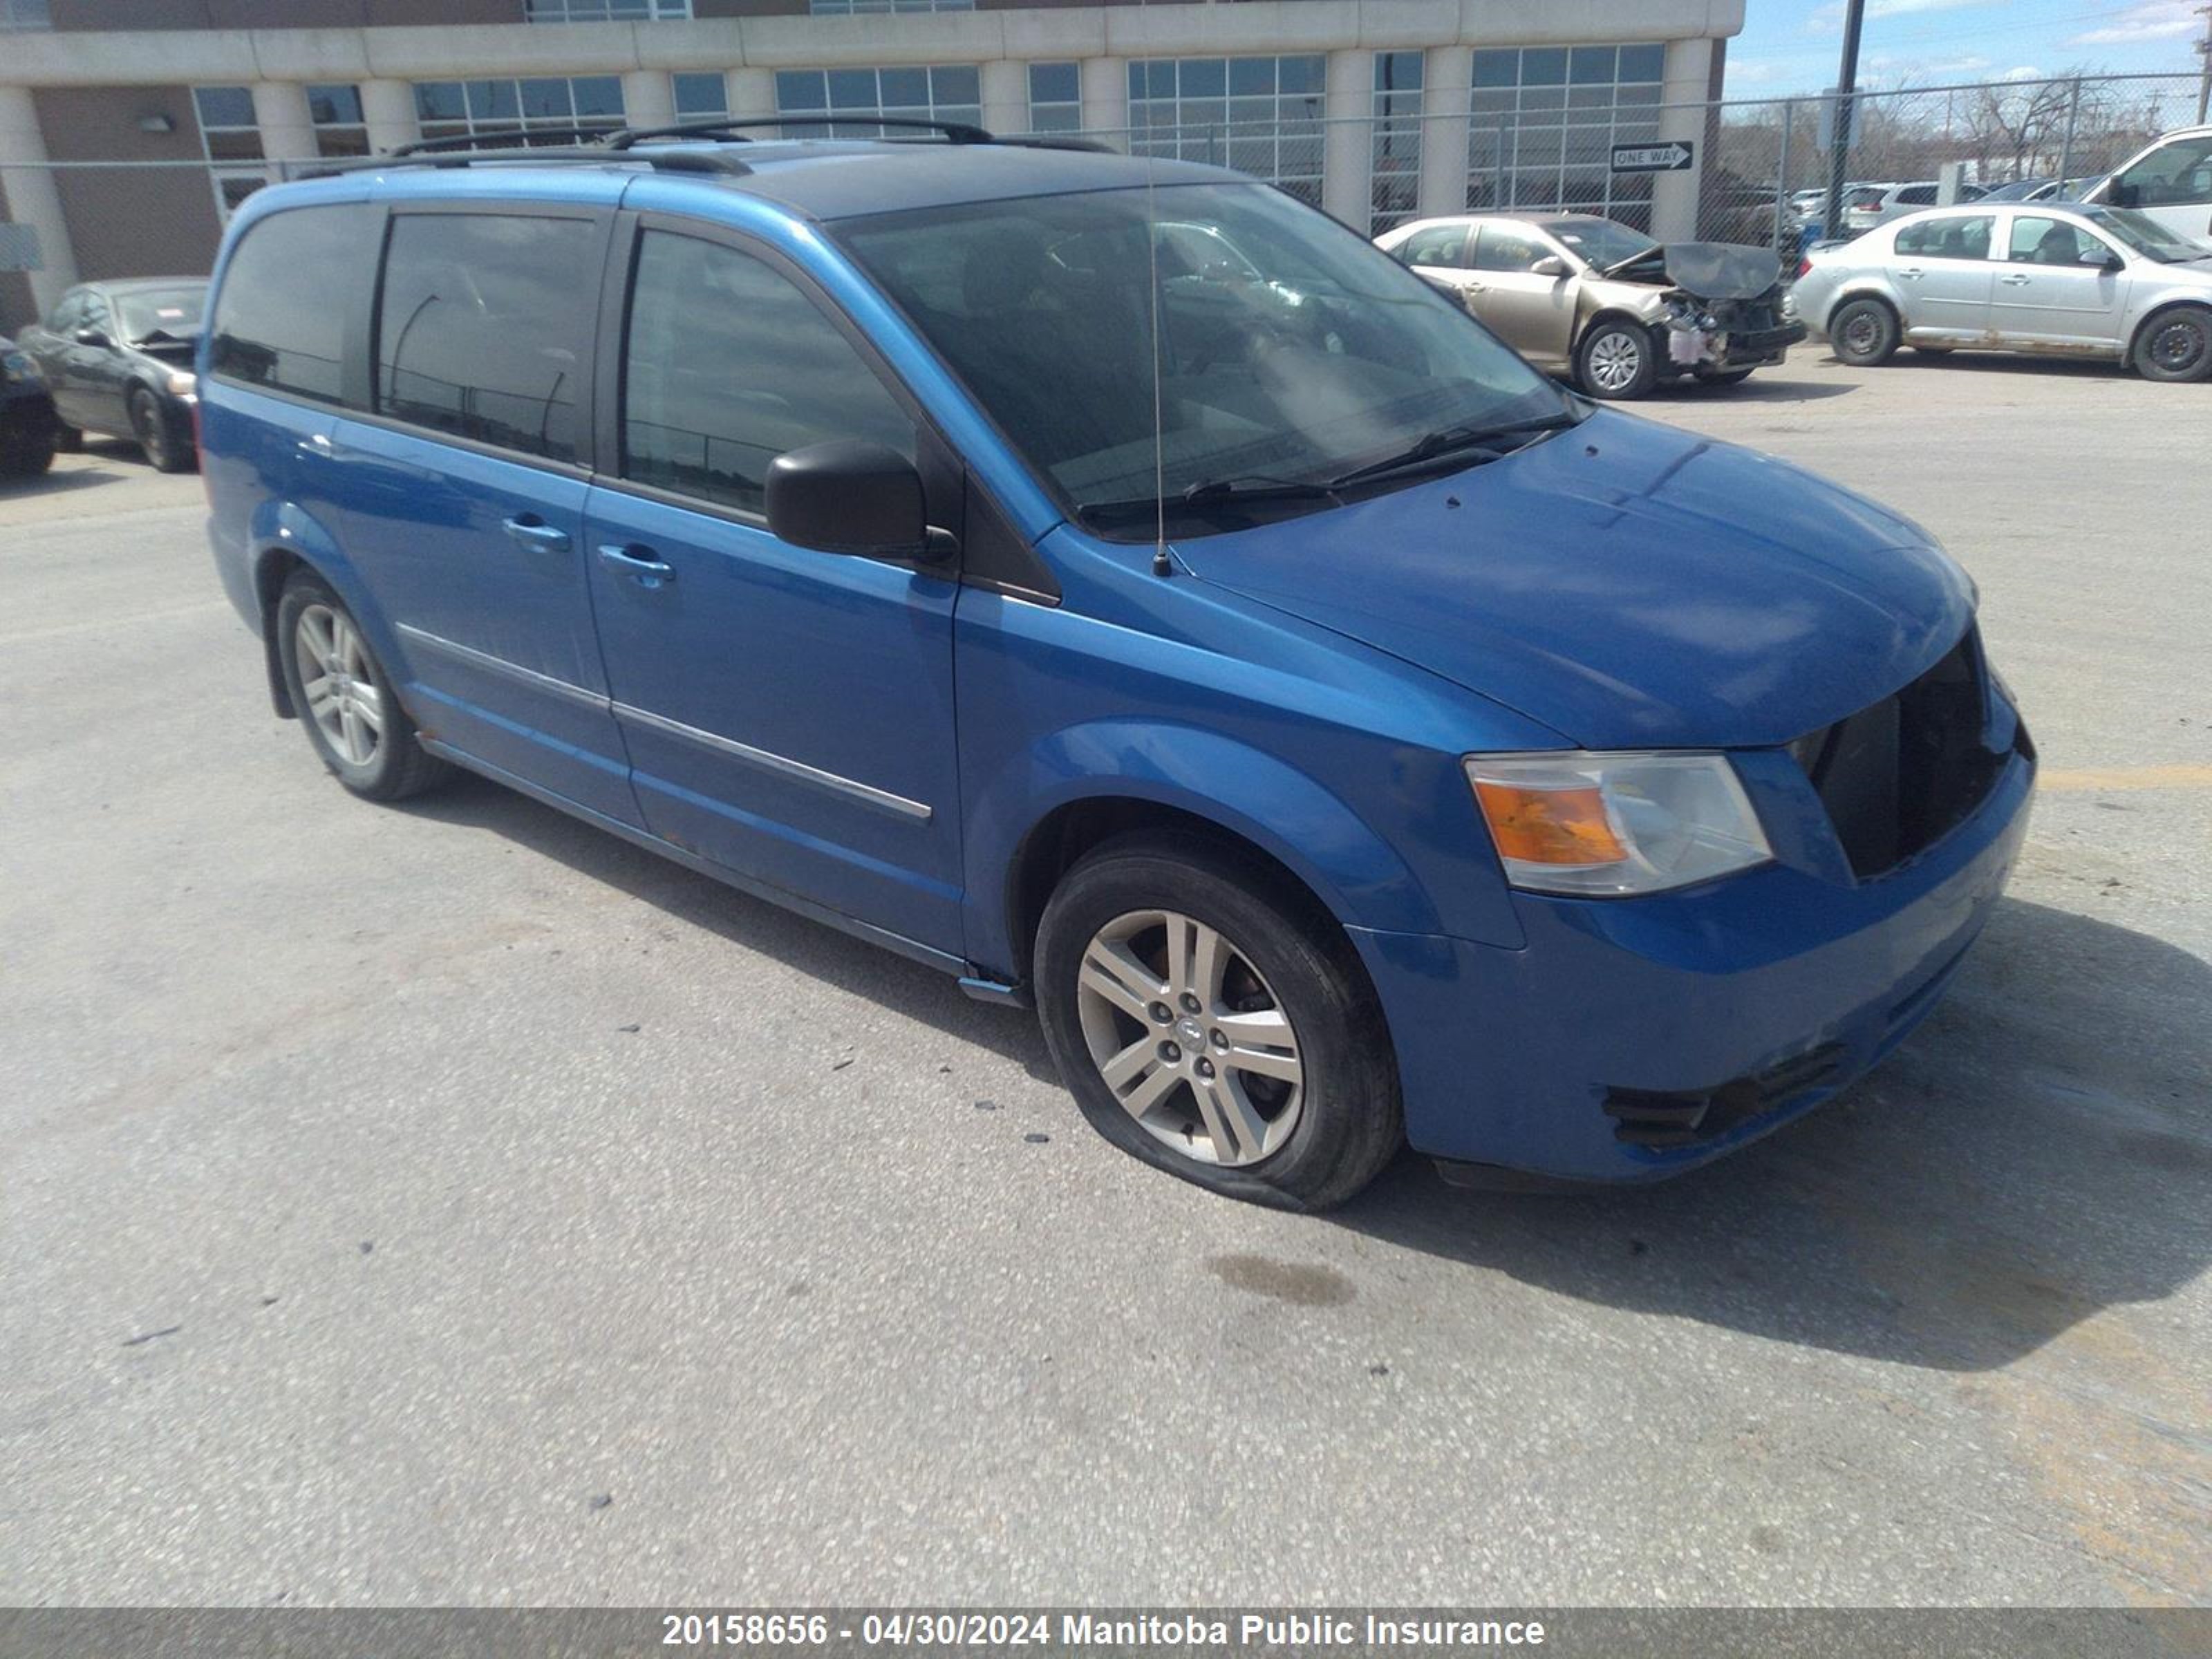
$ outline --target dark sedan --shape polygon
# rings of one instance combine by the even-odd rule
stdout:
[[[52,461],[56,433],[54,409],[41,375],[31,359],[5,336],[0,336],[0,477],[27,477],[44,472]]]
[[[162,471],[188,471],[196,462],[193,417],[197,388],[192,364],[209,285],[204,277],[135,278],[84,284],[69,289],[43,322],[23,330],[18,343],[36,362],[49,386],[61,424],[60,447],[75,449],[87,431],[127,437],[138,444],[151,464]]]

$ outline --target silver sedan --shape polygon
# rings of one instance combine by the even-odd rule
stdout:
[[[1917,213],[1854,240],[1812,252],[1790,295],[1790,307],[1813,336],[1826,339],[1838,359],[1862,366],[1885,362],[1901,343],[1930,353],[1966,348],[2112,359],[2130,363],[2148,380],[2184,382],[2212,378],[2212,244],[2184,236],[2138,211],[2093,206],[1985,203]]]

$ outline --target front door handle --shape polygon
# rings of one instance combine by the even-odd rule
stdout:
[[[2007,285],[2016,286],[2026,285],[2031,280],[2028,276],[2018,274],[2008,274],[1998,276],[1997,281]]]
[[[654,556],[653,549],[639,544],[601,544],[598,550],[599,559],[608,567],[634,578],[642,587],[657,588],[676,578],[675,568]]]
[[[536,550],[556,552],[567,550],[572,544],[568,532],[547,523],[535,514],[525,514],[503,520],[501,528],[508,538],[519,544]]]
[[[1923,274],[1922,269],[1917,267],[1899,268],[1896,273],[1899,278],[1911,280],[1918,278]]]

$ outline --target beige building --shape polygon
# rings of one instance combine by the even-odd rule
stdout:
[[[1001,0],[0,0],[0,331],[43,312],[76,280],[207,270],[230,207],[290,164],[379,150],[417,139],[523,125],[544,131],[744,116],[897,113],[975,122],[999,131],[1083,131],[1140,151],[1213,160],[1269,179],[1370,234],[1408,216],[1498,205],[1601,210],[1668,237],[1691,234],[1697,218],[1699,172],[1613,172],[1613,147],[1682,140],[1698,151],[1744,0],[1158,0],[1153,3],[1001,3]]]

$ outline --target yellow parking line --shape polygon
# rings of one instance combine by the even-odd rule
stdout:
[[[2175,764],[2168,765],[2064,770],[2046,769],[2039,775],[2038,787],[2046,791],[2123,791],[2212,787],[2212,765]]]

